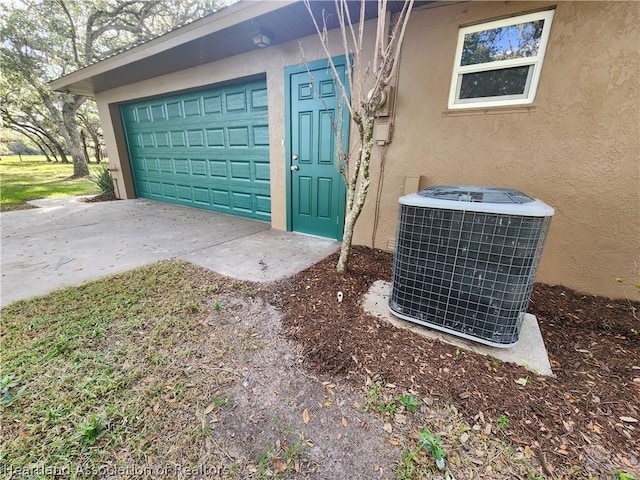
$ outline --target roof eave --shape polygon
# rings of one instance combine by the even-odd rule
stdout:
[[[235,25],[246,22],[294,3],[299,0],[260,1],[242,0],[182,27],[106,59],[51,81],[49,85],[53,90],[70,92],[91,97],[97,93],[93,87],[92,78],[163,52],[167,50]]]

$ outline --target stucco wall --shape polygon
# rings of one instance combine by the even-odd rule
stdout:
[[[563,284],[585,292],[618,297],[638,298],[633,285],[639,282],[640,199],[639,44],[640,4],[633,2],[558,2],[535,104],[531,107],[447,112],[447,102],[459,26],[554,5],[547,2],[469,2],[438,5],[412,13],[400,66],[392,143],[386,148],[376,147],[372,170],[374,176],[368,202],[356,228],[355,242],[386,249],[395,236],[398,197],[404,194],[407,177],[420,176],[420,187],[435,184],[470,184],[515,187],[552,205],[556,211],[538,279],[543,282]],[[286,229],[284,67],[302,62],[301,44],[307,61],[325,57],[314,36],[302,40],[248,53],[206,65],[98,94],[97,99],[111,162],[126,173],[126,153],[117,116],[116,103],[261,74],[266,75],[268,88],[272,209],[272,227]],[[119,184],[127,190],[122,196],[133,196],[132,182],[120,176]],[[379,185],[381,159],[384,153],[384,184]],[[343,53],[340,48],[332,48],[335,55]]]
[[[421,175],[421,186],[436,184],[473,184],[517,188],[544,201],[556,208],[538,279],[546,283],[561,284],[589,293],[639,299],[633,284],[640,283],[640,139],[639,88],[640,4],[633,2],[558,2],[534,108],[457,112],[446,111],[459,25],[483,21],[507,14],[526,12],[546,4],[537,2],[472,2],[427,9],[413,13],[401,62],[394,138],[386,153],[385,174],[375,246],[384,249],[395,234],[397,198],[403,194],[406,176]],[[356,242],[371,244],[370,226],[374,219],[375,202],[373,198],[364,211]]]

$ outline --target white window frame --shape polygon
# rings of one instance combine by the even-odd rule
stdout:
[[[551,25],[554,15],[554,9],[540,12],[522,15],[461,28],[459,33],[449,97],[448,108],[453,109],[488,107],[529,104],[533,103],[536,93],[549,36]],[[545,20],[537,55],[533,56],[494,61],[485,63],[461,66],[462,52],[466,34],[489,30],[507,26],[536,21]],[[459,98],[463,75],[466,74],[497,70],[521,66],[530,66],[523,94],[462,99]]]

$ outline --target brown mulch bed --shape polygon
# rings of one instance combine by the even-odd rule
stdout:
[[[84,198],[81,200],[87,203],[93,203],[98,202],[111,201],[120,200],[114,195],[116,194],[100,194],[93,196]]]
[[[336,254],[289,279],[277,283],[268,293],[270,302],[283,309],[287,334],[304,346],[309,365],[318,372],[346,375],[358,383],[366,376],[372,376],[455,406],[470,423],[480,412],[495,423],[502,414],[509,417],[508,427],[494,433],[533,456],[550,478],[560,474],[575,478],[587,478],[587,472],[609,477],[616,467],[636,474],[640,457],[639,425],[633,419],[640,419],[640,334],[640,303],[583,295],[564,287],[536,284],[529,311],[537,316],[555,376],[539,376],[517,365],[504,363],[425,338],[404,329],[398,329],[364,312],[360,302],[374,280],[390,280],[392,255],[386,252],[355,246],[350,263],[350,273],[342,277],[335,272]],[[337,291],[343,291],[344,301],[336,302]],[[525,387],[514,381],[528,377]]]

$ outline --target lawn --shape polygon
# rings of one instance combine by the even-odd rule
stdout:
[[[93,478],[107,475],[104,467],[142,469],[150,465],[154,456],[162,456],[163,464],[196,466],[201,455],[199,449],[207,432],[206,425],[196,419],[196,413],[205,411],[211,415],[229,402],[215,392],[235,375],[215,368],[233,342],[220,349],[202,350],[209,338],[203,323],[203,299],[232,289],[242,293],[241,285],[212,273],[180,263],[163,263],[75,288],[62,290],[42,298],[14,303],[2,310],[0,329],[1,372],[0,381],[1,455],[2,473],[17,473],[18,478],[47,478],[61,474],[66,478]],[[208,366],[204,369],[198,368],[201,362]]]
[[[0,211],[7,211],[31,208],[26,202],[30,200],[55,197],[96,194],[98,190],[95,184],[86,178],[70,179],[73,173],[73,165],[46,161],[44,156],[22,156],[22,160],[17,156],[3,156],[0,161]],[[95,163],[90,165],[90,171],[94,172],[99,166]]]

